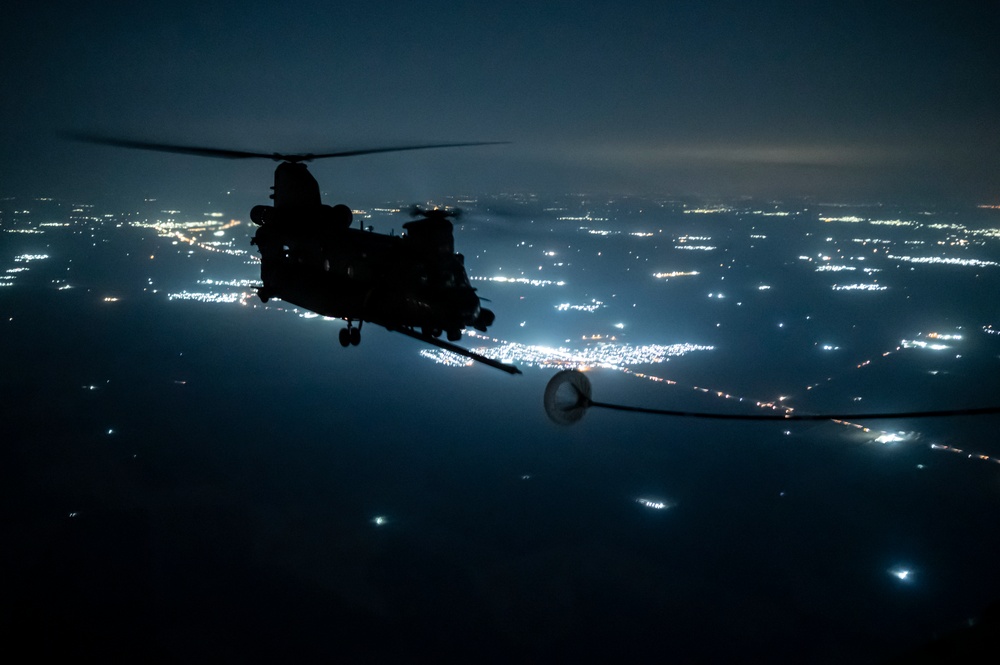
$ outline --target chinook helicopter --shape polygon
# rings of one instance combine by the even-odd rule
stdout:
[[[319,185],[304,163],[317,159],[414,150],[496,144],[500,142],[425,144],[308,154],[261,153],[145,142],[74,133],[66,138],[114,146],[233,159],[264,158],[280,162],[275,171],[271,205],[256,205],[250,212],[250,219],[259,227],[250,242],[261,252],[261,285],[256,292],[264,304],[274,297],[330,318],[344,319],[346,326],[339,331],[339,343],[345,347],[359,345],[363,323],[370,322],[512,374],[521,373],[515,366],[499,362],[454,344],[468,326],[484,333],[496,318],[493,312],[483,306],[465,271],[463,255],[455,252],[452,221],[458,217],[459,210],[421,209],[415,205],[401,235],[376,233],[361,223],[355,228],[353,211],[346,204],[329,205],[322,203]]]

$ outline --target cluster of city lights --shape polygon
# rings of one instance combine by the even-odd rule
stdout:
[[[642,498],[641,497],[636,499],[636,503],[637,503],[644,507],[655,510],[662,510],[673,507],[673,505],[667,502],[661,500]]]
[[[831,287],[833,291],[884,291],[888,289],[886,286],[875,283],[856,283],[858,284],[838,285],[836,284]]]
[[[918,228],[923,226],[918,222],[907,220],[894,219],[896,220],[870,220],[869,223],[875,225],[881,225],[901,227],[914,227]]]
[[[475,348],[474,351],[488,358],[509,364],[516,363],[530,367],[587,369],[600,368],[621,370],[630,366],[656,364],[697,351],[711,351],[715,347],[686,343],[667,345],[634,345],[599,342],[580,349],[521,344],[501,340],[470,331],[465,331],[469,338],[492,342],[493,346]],[[456,367],[471,366],[471,360],[446,350],[426,349],[420,352],[421,356],[440,364]]]
[[[0,288],[13,286],[19,274],[29,271],[28,267],[23,265],[6,269],[5,274],[0,275]],[[35,261],[44,260],[50,257],[44,254],[21,254],[14,257],[14,262],[26,264]]]
[[[578,305],[572,305],[568,303],[563,303],[554,307],[558,311],[567,311],[571,310],[576,311],[582,311],[592,313],[605,306],[604,303],[595,299],[592,299],[590,304]]]
[[[929,447],[933,450],[938,450],[963,455],[968,459],[981,461],[992,462],[1000,464],[1000,458],[984,454],[978,453],[968,452],[960,448],[941,444],[932,443]]]
[[[15,256],[14,261],[17,263],[27,263],[33,261],[44,260],[49,258],[49,256],[45,254],[23,254]]]
[[[998,266],[1000,263],[988,260],[968,259],[962,259],[950,257],[915,257],[889,254],[887,258],[893,260],[913,263],[918,264],[937,264],[978,267],[991,266]]]
[[[259,285],[259,280],[247,279],[219,280],[208,279],[198,280],[197,283],[202,285],[217,286],[224,286],[240,288],[254,288]]]
[[[711,207],[688,209],[683,210],[683,214],[712,214],[732,212],[733,208],[722,206],[715,207]]]
[[[247,301],[253,294],[245,292],[239,293],[194,292],[184,291],[177,293],[170,293],[167,300],[187,300],[208,303],[239,303],[245,305]]]
[[[920,340],[909,340],[903,339],[901,342],[901,347],[905,349],[916,348],[935,350],[945,350],[951,347],[948,345],[937,343],[930,343]]]
[[[865,219],[861,217],[853,216],[844,216],[840,217],[819,217],[820,221],[829,223],[830,222],[857,223],[865,221]]]
[[[556,281],[519,277],[506,277],[502,276],[486,277],[480,277],[470,277],[470,281],[488,281],[498,283],[504,283],[528,285],[533,287],[556,286],[563,286],[567,283],[564,281]]]

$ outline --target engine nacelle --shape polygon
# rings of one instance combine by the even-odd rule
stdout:
[[[253,222],[258,225],[261,226],[273,220],[275,211],[273,206],[257,205],[252,208],[250,212],[250,217]]]
[[[350,207],[344,204],[338,204],[333,207],[333,214],[334,220],[337,224],[345,227],[349,227],[353,220],[353,213]]]
[[[338,204],[334,206],[322,205],[320,217],[322,226],[328,228],[345,229],[349,228],[353,220],[353,212],[349,206],[342,204]]]
[[[486,332],[487,328],[493,324],[495,320],[495,314],[490,310],[486,308],[482,308],[478,317],[474,324],[474,327],[481,332]]]

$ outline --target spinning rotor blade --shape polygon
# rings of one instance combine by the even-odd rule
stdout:
[[[463,147],[485,145],[497,145],[510,143],[506,141],[493,141],[487,142],[446,143],[440,144],[425,144],[365,149],[335,152],[316,154],[309,154],[302,156],[307,160],[334,157],[342,157],[391,152],[405,151],[454,147]]]
[[[130,140],[83,133],[65,132],[60,135],[72,140],[103,145],[164,152],[233,159],[254,158],[263,158],[281,160],[284,156],[273,153],[260,153],[204,147],[187,146]]]
[[[61,136],[72,140],[112,146],[200,156],[234,159],[261,158],[277,161],[302,162],[324,158],[359,156],[369,154],[439,148],[502,144],[508,142],[481,142],[426,144],[360,149],[321,153],[289,154],[254,152],[195,146],[188,146],[122,139],[94,134],[71,132],[63,132]]]

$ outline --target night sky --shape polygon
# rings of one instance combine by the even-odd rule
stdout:
[[[655,2],[419,3],[305,2],[289,5],[224,2],[131,4],[19,3],[6,10],[0,31],[2,81],[0,190],[9,194],[49,195],[53,190],[153,195],[168,187],[196,194],[259,188],[269,169],[159,155],[124,154],[58,140],[58,130],[83,130],[142,139],[257,150],[310,151],[424,141],[508,140],[514,145],[498,148],[364,158],[321,168],[345,195],[411,198],[433,191],[593,191],[773,196],[841,196],[870,199],[922,197],[997,202],[1000,98],[1000,6],[994,2],[942,3]]]

